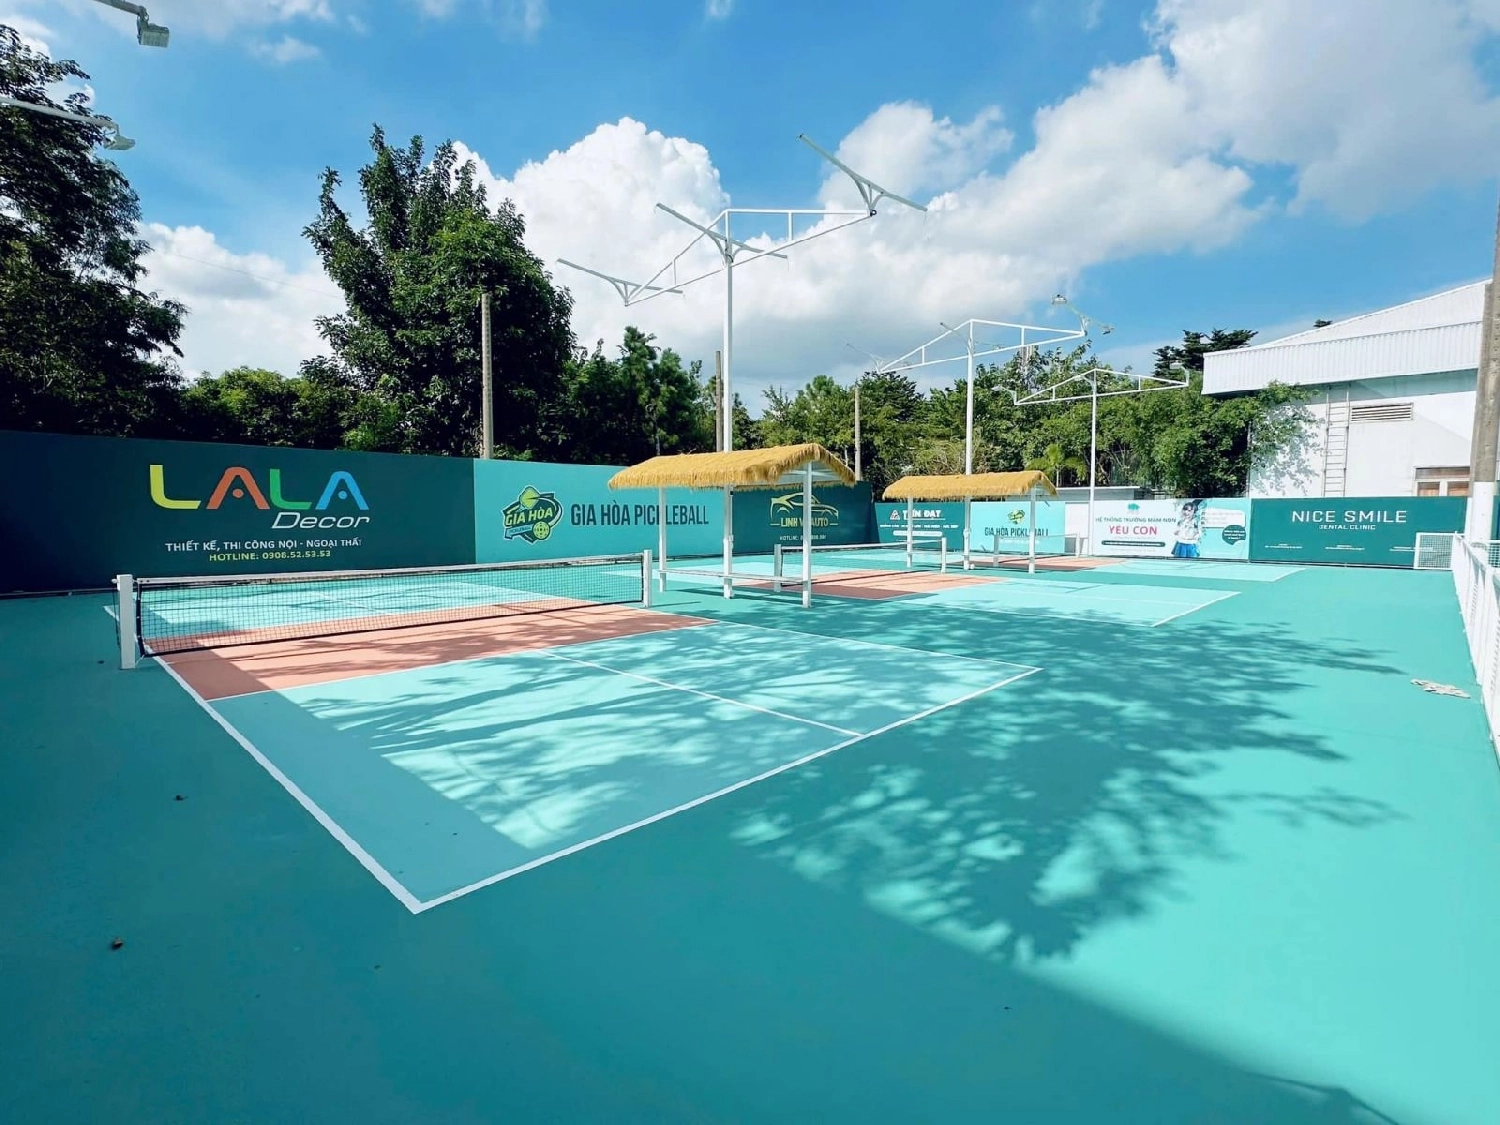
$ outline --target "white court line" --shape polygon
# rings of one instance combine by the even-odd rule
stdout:
[[[925,718],[951,707],[961,704],[1042,671],[1039,667],[976,690],[958,698],[895,721],[868,733],[857,735],[825,748],[651,816],[568,847],[418,904],[416,912],[420,913],[515,876],[687,811],[861,742]]]
[[[814,720],[733,699],[702,690],[687,687],[649,676],[623,670],[573,656],[565,656],[552,650],[540,650],[542,655],[574,664],[592,668],[668,689],[694,695],[738,707],[847,735],[857,735],[855,731]]]
[[[158,657],[153,657],[191,698],[237,743],[256,761],[383,886],[412,913],[420,913],[425,906],[317,804],[209,703],[167,662]]]
[[[822,634],[720,619],[712,619],[721,627],[751,629],[819,640],[841,645],[855,645],[929,656],[937,656],[947,659],[982,663],[997,666],[1036,670],[1033,666],[1007,661],[959,655],[938,651],[850,638],[833,637]]]
[[[1188,608],[1152,623],[1150,627],[1154,628],[1203,609],[1210,605],[1239,595],[1240,591],[1234,591],[1196,606]]]

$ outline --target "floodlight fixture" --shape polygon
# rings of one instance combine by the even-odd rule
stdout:
[[[143,6],[123,0],[96,0],[115,9],[137,16],[137,38],[139,46],[165,48],[169,45],[170,33],[169,28],[151,22],[148,12]]]
[[[922,213],[927,208],[889,190],[846,165],[802,134],[797,138],[853,180],[863,202],[863,209],[726,208],[708,222],[700,222],[660,202],[656,208],[695,230],[698,234],[663,267],[644,282],[634,282],[560,259],[559,263],[609,282],[627,307],[670,293],[680,293],[689,286],[722,273],[724,277],[723,337],[718,391],[722,404],[722,429],[718,444],[723,451],[733,450],[732,354],[733,350],[733,280],[735,267],[766,257],[784,258],[791,248],[875,217],[877,205],[885,198]],[[731,225],[735,216],[774,216],[786,219],[785,239],[759,246],[735,236]],[[731,491],[724,489],[725,520],[723,566],[723,595],[732,597],[731,565],[733,544]],[[678,278],[679,264],[706,240],[718,260],[717,265],[684,279]],[[798,231],[798,220],[813,221]]]
[[[102,143],[104,148],[114,151],[125,151],[134,147],[136,141],[123,135],[117,123],[111,118],[104,116],[84,114],[62,109],[58,107],[26,101],[6,96],[0,96],[0,107],[18,108],[104,129],[112,135]]]
[[[1083,326],[1084,334],[1087,335],[1091,324],[1097,324],[1101,335],[1110,335],[1113,331],[1113,326],[1103,322],[1097,322],[1075,306],[1063,293],[1057,293],[1051,300],[1051,305],[1065,307],[1078,316]]]

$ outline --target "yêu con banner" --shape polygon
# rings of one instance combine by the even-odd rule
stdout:
[[[1183,499],[1096,502],[1089,546],[1090,554],[1105,556],[1197,558],[1224,560],[1246,560],[1250,557],[1249,540],[1251,501],[1244,498],[1191,498]]]

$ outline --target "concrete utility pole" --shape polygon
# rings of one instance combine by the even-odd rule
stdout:
[[[1485,286],[1471,451],[1471,485],[1465,525],[1466,539],[1491,540],[1497,472],[1497,439],[1500,435],[1500,334],[1496,314],[1495,289],[1500,280],[1500,210],[1497,210],[1497,224],[1491,280]]]
[[[493,386],[490,294],[487,290],[481,293],[481,343],[482,385],[482,442],[481,459],[492,459],[494,442],[493,433]]]

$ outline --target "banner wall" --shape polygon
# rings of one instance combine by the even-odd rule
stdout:
[[[1377,497],[1276,500],[1254,500],[1250,558],[1258,561],[1411,567],[1415,538],[1419,532],[1461,532],[1464,526],[1467,499],[1460,497]]]
[[[1240,560],[1250,559],[1249,533],[1253,502],[1244,498],[1187,499],[1171,500],[1096,501],[1089,550],[1095,556],[1164,557]]]
[[[472,463],[472,533],[477,561],[490,562],[636,553],[658,548],[658,493],[654,489],[613,491],[607,486],[618,467],[526,462],[477,460]],[[723,514],[721,492],[669,488],[665,503],[669,556],[718,554],[722,550]]]
[[[1029,500],[1013,501],[974,501],[971,505],[971,550],[975,555],[993,552],[995,532],[1001,532],[1001,553],[1027,554],[1029,550]],[[919,532],[941,531],[950,552],[961,552],[963,545],[964,503],[950,502],[913,502],[912,530]],[[1066,503],[1050,499],[1036,501],[1037,553],[1058,554],[1065,548]],[[879,542],[904,542],[907,525],[907,510],[904,502],[881,502],[874,505]]]
[[[119,573],[155,577],[434,565],[474,561],[471,462],[461,459],[5,432],[0,433],[0,474],[14,485],[0,496],[0,592],[104,587]]]
[[[736,555],[770,554],[778,542],[785,546],[798,545],[802,542],[802,491],[800,485],[788,488],[747,490],[735,493],[733,516]],[[871,541],[871,489],[869,483],[861,482],[851,486],[815,486],[813,490],[812,537],[814,544],[859,544]],[[719,493],[714,493],[714,502],[719,503]]]

